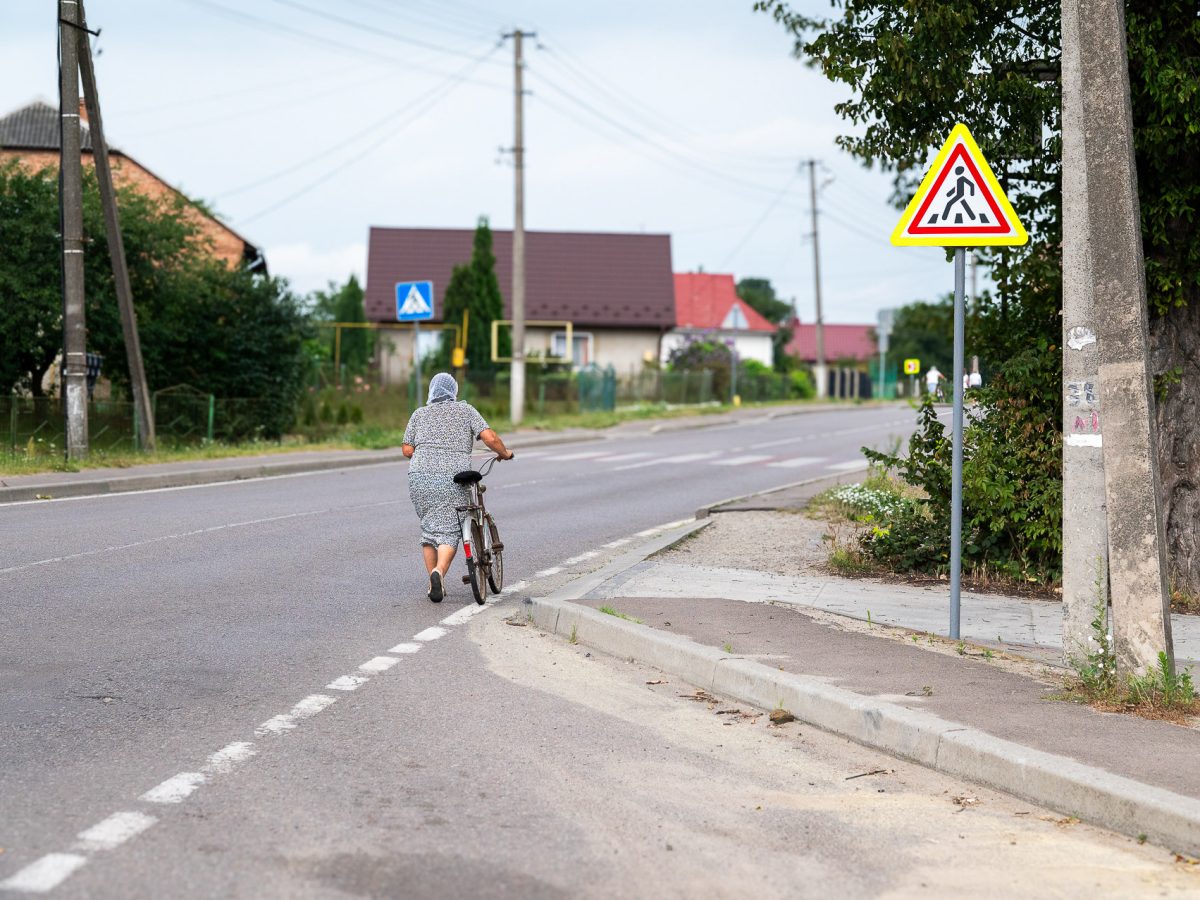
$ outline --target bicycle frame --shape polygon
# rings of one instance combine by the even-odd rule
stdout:
[[[481,480],[470,485],[471,497],[471,503],[466,506],[456,507],[459,517],[460,533],[463,544],[465,557],[470,560],[474,560],[476,548],[473,547],[464,527],[467,520],[473,521],[478,525],[481,532],[485,524],[487,512],[483,496],[487,489]],[[481,476],[486,476],[499,458],[498,456],[490,459],[479,469]]]

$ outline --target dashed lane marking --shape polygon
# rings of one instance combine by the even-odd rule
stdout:
[[[408,642],[404,642],[396,645],[388,650],[387,653],[404,654],[412,654],[418,652],[421,646],[420,644]]]
[[[289,713],[275,716],[260,725],[256,730],[256,734],[260,736],[271,734],[277,735],[294,729],[299,721],[317,714],[335,702],[336,698],[327,695],[315,694],[303,699],[296,704]]]
[[[591,459],[597,457],[602,457],[606,455],[607,451],[584,451],[582,452],[570,453],[562,455],[551,455],[543,458],[542,462],[552,462]]]
[[[865,460],[861,459],[857,460],[853,460],[827,466],[826,469],[832,471],[848,471],[856,469],[867,469],[867,464]]]
[[[769,463],[768,465],[772,467],[787,468],[795,468],[815,464],[824,461],[824,457],[800,457]]]
[[[326,689],[330,690],[349,691],[355,690],[360,686],[370,680],[367,676],[357,675],[343,675],[326,685]]]
[[[538,579],[549,577],[560,573],[562,570],[562,566],[555,566],[534,573],[534,577]]]
[[[78,835],[78,841],[73,849],[88,852],[113,849],[133,837],[149,828],[158,820],[154,817],[137,811],[124,811],[115,813]]]
[[[664,457],[617,467],[611,471],[623,471],[658,465],[687,463],[709,459],[718,455],[716,451],[695,453]]]
[[[50,853],[28,865],[0,884],[0,888],[12,891],[32,893],[46,893],[52,890],[86,862],[86,857],[78,854],[66,853]]]
[[[221,775],[230,773],[238,764],[247,760],[254,756],[256,751],[252,742],[239,741],[231,743],[225,747],[211,755],[202,770],[205,775]]]
[[[447,634],[447,629],[436,626],[431,626],[414,635],[412,640],[422,642],[428,642],[436,640]]]
[[[398,657],[388,656],[377,656],[362,664],[358,667],[360,671],[372,674],[381,673],[391,668],[399,662]]]
[[[200,772],[183,772],[169,778],[143,794],[140,799],[146,802],[165,804],[172,804],[181,802],[207,780],[207,776]]]
[[[725,466],[737,466],[751,464],[772,458],[768,455],[744,455],[713,461],[712,465]]]

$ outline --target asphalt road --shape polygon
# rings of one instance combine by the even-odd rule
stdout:
[[[717,895],[822,895],[836,883],[842,895],[873,896],[884,881],[919,885],[923,862],[902,852],[882,872],[860,873],[840,838],[852,823],[833,815],[828,797],[811,810],[791,800],[785,829],[808,848],[769,877],[752,875],[779,838],[724,807],[721,791],[683,803],[677,792],[715,779],[739,797],[782,791],[777,768],[792,761],[817,785],[848,752],[865,765],[895,763],[822,736],[749,764],[742,784],[722,730],[692,721],[688,703],[660,697],[664,715],[687,718],[677,735],[664,734],[658,713],[621,701],[638,678],[595,662],[559,682],[557,652],[501,623],[511,600],[471,620],[469,590],[451,577],[446,603],[429,604],[402,463],[206,487],[0,506],[0,889],[50,890],[63,897],[695,895],[711,883]],[[487,498],[504,535],[508,584],[538,593],[595,566],[645,532],[727,497],[830,473],[859,461],[860,445],[886,446],[913,427],[911,410],[889,408],[808,414],[690,431],[627,433],[609,440],[543,448],[494,469]],[[717,854],[738,860],[731,879],[695,876]],[[917,797],[946,780],[912,772]],[[870,825],[877,831],[904,817],[894,810]]]

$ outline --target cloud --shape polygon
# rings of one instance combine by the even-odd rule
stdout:
[[[303,294],[325,287],[330,281],[344,282],[352,273],[364,282],[366,247],[364,243],[355,243],[328,249],[317,249],[307,242],[268,246],[265,251],[269,270],[274,274],[287,278],[296,292]]]

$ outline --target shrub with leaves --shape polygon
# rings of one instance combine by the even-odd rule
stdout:
[[[1043,343],[1011,359],[991,385],[978,390],[979,405],[969,410],[964,430],[963,565],[968,572],[982,566],[1013,579],[1051,584],[1061,577],[1061,417],[1056,409],[1059,399],[1047,371],[1057,367],[1056,347]],[[895,472],[906,483],[920,489],[926,497],[901,506],[892,516],[881,516],[887,526],[864,536],[865,547],[876,559],[894,569],[942,574],[948,570],[951,502],[951,437],[928,400],[922,407],[918,429],[910,439],[907,455],[881,453],[864,447],[868,459]]]

